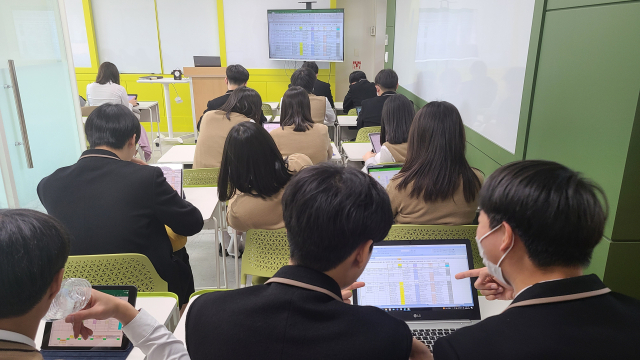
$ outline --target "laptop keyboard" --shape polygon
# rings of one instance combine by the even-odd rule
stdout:
[[[438,338],[448,335],[457,330],[455,329],[413,329],[412,334],[414,338],[422,342],[433,352],[433,345]]]

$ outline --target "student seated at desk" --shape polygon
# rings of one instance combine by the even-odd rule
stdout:
[[[187,252],[184,248],[174,252],[165,224],[176,233],[185,236],[195,235],[202,229],[204,222],[199,210],[180,196],[166,180],[160,168],[140,165],[131,161],[136,151],[136,142],[140,134],[139,122],[124,105],[104,104],[93,111],[87,119],[85,130],[90,149],[84,152],[76,164],[58,169],[40,182],[37,189],[40,200],[48,213],[63,223],[72,235],[71,255],[83,255],[137,253],[147,256],[162,279],[168,283],[168,290],[177,294],[181,305],[185,305],[194,289],[193,277]]]
[[[301,67],[305,67],[311,69],[314,73],[316,77],[313,90],[313,94],[317,96],[322,96],[326,97],[330,104],[332,108],[335,108],[334,102],[331,90],[330,84],[322,81],[317,78],[319,71],[318,65],[313,61],[304,61]]]
[[[306,91],[300,87],[293,86],[285,92],[282,102],[280,120],[281,127],[270,132],[271,135],[281,153],[284,157],[297,153],[306,154],[314,164],[326,161],[332,158],[333,152],[327,126],[318,123],[314,123],[311,117],[309,98]]]
[[[218,194],[220,202],[229,201],[227,215],[227,223],[234,229],[241,232],[245,232],[251,229],[279,229],[284,227],[281,199],[285,188],[292,176],[304,167],[313,165],[311,161],[305,154],[292,154],[284,158],[278,149],[274,141],[266,130],[260,125],[248,122],[242,122],[233,127],[226,138],[218,182]]]
[[[200,125],[202,118],[207,112],[220,109],[226,102],[229,98],[231,93],[237,88],[241,86],[246,86],[249,79],[249,73],[241,64],[227,65],[225,81],[228,91],[223,95],[211,100],[207,104],[207,108],[198,121],[197,126],[198,132],[200,129]],[[267,121],[266,117],[262,114],[262,121],[263,123]]]
[[[346,114],[350,110],[355,108],[361,106],[363,100],[371,99],[377,96],[377,91],[374,83],[367,80],[366,75],[363,71],[355,71],[350,74],[349,79],[350,86],[348,91],[343,100],[343,110]]]
[[[448,102],[433,101],[424,106],[416,115],[412,123],[409,134],[406,160],[402,169],[388,184],[387,190],[391,199],[395,222],[399,224],[434,225],[458,225],[471,224],[475,218],[478,204],[478,195],[483,179],[483,174],[478,170],[470,167],[465,156],[466,141],[463,122],[457,109]]]
[[[306,67],[301,67],[292,74],[290,86],[298,86],[307,91],[310,100],[311,112],[311,117],[315,123],[323,123],[328,126],[331,126],[335,124],[336,116],[334,110],[326,97],[322,96],[317,96],[313,94],[314,85],[316,80],[316,75],[312,70]]]
[[[239,123],[247,121],[253,121],[261,124],[262,110],[262,101],[258,92],[253,89],[241,86],[234,90],[225,104],[218,110],[210,111],[203,115],[201,122],[200,134],[196,146],[193,168],[216,168],[220,167],[225,141],[230,130],[234,126]]]
[[[383,69],[375,76],[375,85],[378,96],[362,101],[361,111],[360,112],[357,119],[357,129],[374,126],[381,126],[381,117],[383,105],[391,96],[395,95],[398,87],[398,77],[395,71],[391,69]]]
[[[86,91],[87,97],[87,102],[88,106],[99,106],[106,103],[113,104],[119,104],[127,106],[139,120],[140,117],[138,109],[133,107],[138,105],[137,99],[129,100],[126,89],[120,85],[120,75],[116,66],[110,62],[103,62],[99,67],[95,82],[87,85]],[[153,152],[150,145],[146,131],[140,123],[141,133],[139,144],[144,153],[146,162],[150,160]]]
[[[594,249],[602,239],[607,213],[600,201],[606,196],[600,187],[563,165],[548,161],[528,160],[511,163],[495,171],[487,180],[480,193],[480,213],[476,239],[486,267],[457,274],[455,278],[478,277],[475,286],[489,299],[514,300],[502,314],[485,319],[478,324],[463,328],[434,342],[434,356],[435,360],[506,359],[636,359],[640,351],[640,301],[609,290],[595,274],[583,275],[583,270],[589,265]]]
[[[407,152],[407,144],[409,132],[415,113],[413,103],[403,95],[398,94],[395,96],[391,97],[385,102],[382,112],[380,142],[382,144],[379,153],[370,152],[364,155],[365,165],[362,170],[367,173],[367,167],[373,165],[384,163],[405,163]]]

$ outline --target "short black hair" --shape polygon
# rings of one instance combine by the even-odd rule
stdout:
[[[113,63],[109,62],[103,62],[99,67],[95,82],[99,84],[106,84],[110,82],[120,85],[120,76],[119,72],[117,68]]]
[[[24,209],[5,209],[0,211],[0,290],[0,319],[16,317],[24,315],[33,309],[43,298],[53,281],[55,275],[65,266],[69,253],[69,236],[62,224],[51,216],[34,210]]]
[[[319,72],[319,68],[315,61],[304,61],[301,67],[305,67],[310,69],[317,75]]]
[[[362,244],[371,239],[375,243],[383,240],[388,233],[393,222],[393,215],[388,194],[374,178],[357,169],[328,163],[324,163],[300,170],[293,178],[285,189],[282,201],[284,221],[290,246],[290,257],[296,264],[324,272],[336,267],[344,261]]]
[[[226,71],[226,76],[229,83],[233,85],[239,86],[243,85],[248,82],[249,78],[249,73],[246,68],[238,64],[228,65]]]
[[[366,80],[366,74],[362,71],[356,70],[358,71],[353,71],[349,76],[349,82],[350,84],[362,80]]]
[[[285,161],[273,139],[266,129],[256,123],[246,121],[238,124],[231,128],[225,141],[218,180],[218,194],[220,202],[230,200],[238,191],[246,194],[264,199],[279,193],[289,181],[292,175],[289,171]]]
[[[381,135],[380,139],[381,143],[388,142],[391,144],[400,144],[407,143],[410,129],[415,114],[414,105],[408,98],[401,94],[396,94],[388,98],[383,105],[381,119]]]
[[[261,123],[263,114],[262,109],[262,101],[261,97],[257,91],[251,88],[244,86],[238,86],[231,94],[226,102],[219,109],[220,111],[224,111],[228,120],[230,120],[230,113],[233,112],[241,114],[248,118],[253,120],[257,123]]]
[[[299,86],[306,90],[309,94],[313,91],[316,79],[316,77],[312,70],[306,67],[301,67],[294,72],[291,77],[291,86]]]
[[[383,69],[376,75],[375,80],[375,84],[384,89],[389,90],[395,90],[398,85],[398,76],[396,72],[391,69]]]
[[[488,217],[492,229],[503,222],[507,223],[521,239],[532,262],[540,268],[559,266],[567,267],[588,266],[593,250],[602,238],[608,210],[605,194],[599,186],[571,169],[556,162],[540,160],[526,160],[511,163],[498,169],[487,179],[480,192],[480,207]],[[605,206],[600,202],[598,195],[603,199]]]
[[[88,141],[92,149],[100,146],[107,146],[114,149],[122,149],[133,135],[136,134],[136,143],[140,140],[141,128],[139,121],[130,109],[126,106],[119,104],[111,104],[107,103],[99,106],[89,115],[85,124],[85,133]]]

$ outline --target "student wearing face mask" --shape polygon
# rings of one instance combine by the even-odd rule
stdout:
[[[488,178],[480,193],[480,212],[477,234],[478,247],[486,267],[457,274],[455,278],[478,277],[475,285],[488,300],[499,299],[514,300],[502,314],[485,319],[476,325],[463,328],[435,342],[433,355],[436,360],[453,359],[636,359],[640,351],[640,343],[634,340],[640,338],[640,301],[609,290],[595,274],[583,275],[583,269],[589,264],[594,248],[601,240],[606,219],[606,211],[598,197],[605,198],[601,188],[565,166],[549,161],[530,160],[511,163],[499,169]]]

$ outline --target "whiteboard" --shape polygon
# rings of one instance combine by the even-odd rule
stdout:
[[[460,111],[464,124],[511,153],[515,153],[521,102],[535,0],[397,0],[396,7],[394,58],[393,68],[398,73],[400,85],[426,101],[443,100],[453,103]]]
[[[167,74],[176,69],[194,66],[193,55],[206,56],[220,56],[217,5],[216,0],[182,0],[178,2],[174,0],[156,0],[162,57],[163,73]]]
[[[304,9],[305,5],[289,0],[271,0],[267,1],[257,0],[234,0],[224,2],[224,10],[226,45],[227,64],[240,64],[249,69],[290,69],[294,70],[301,65],[302,61],[269,60],[267,9]],[[318,2],[313,4],[313,9],[326,9],[331,7],[329,0],[315,0]],[[329,69],[329,62],[318,62],[319,69]]]
[[[65,10],[69,33],[74,65],[76,67],[91,67],[91,61],[83,7],[82,0],[65,0]]]
[[[92,0],[91,3],[98,54],[100,63],[107,61],[114,63],[121,73],[161,73],[159,46],[154,0]]]

